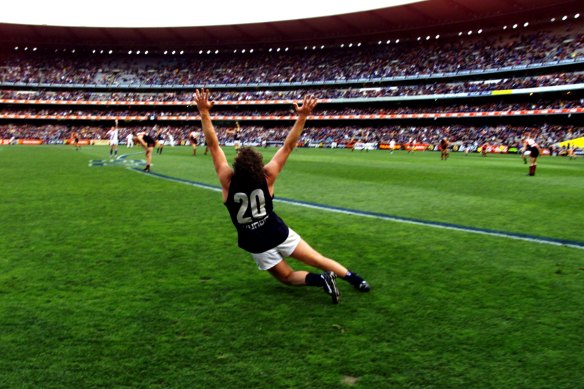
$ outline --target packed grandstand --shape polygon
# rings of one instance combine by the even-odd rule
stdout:
[[[584,25],[578,16],[565,23],[534,23],[534,27],[521,29],[510,28],[487,34],[460,34],[440,39],[403,38],[400,42],[375,40],[336,46],[314,45],[252,51],[196,50],[189,52],[126,52],[85,48],[62,50],[45,47],[14,46],[4,49],[0,64],[0,138],[2,143],[67,143],[76,133],[85,144],[100,142],[117,119],[123,140],[131,132],[163,130],[174,145],[187,144],[189,132],[200,125],[193,97],[194,90],[204,87],[211,89],[217,106],[214,112],[220,141],[224,144],[233,144],[235,122],[241,126],[240,138],[245,144],[271,146],[281,144],[294,117],[291,113],[292,103],[308,93],[320,98],[319,106],[302,137],[300,146],[321,147],[351,147],[358,142],[366,142],[386,150],[392,141],[400,148],[435,149],[440,139],[447,137],[455,150],[475,151],[487,143],[491,152],[515,152],[527,132],[550,154],[562,154],[573,139],[584,137]]]

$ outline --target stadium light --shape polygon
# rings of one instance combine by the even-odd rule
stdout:
[[[503,28],[503,30],[506,30],[508,27],[506,24]]]
[[[149,51],[147,50],[143,53],[146,55],[148,55]]]
[[[417,36],[417,41],[420,41],[421,39],[420,35],[418,38]]]
[[[518,24],[514,24],[513,27],[513,29],[516,29],[518,26]]]
[[[467,34],[467,35],[471,36],[469,35],[472,35],[473,31],[471,30],[469,30]]]
[[[113,50],[109,50],[108,54],[109,52],[110,56],[113,52]]]
[[[553,19],[552,17],[550,21],[552,22],[552,23],[556,21],[556,20],[555,16]]]
[[[458,36],[462,36],[462,34],[464,33],[460,32],[459,31]]]
[[[387,40],[386,43],[386,44],[390,44],[391,42],[391,40]]]
[[[350,48],[354,45],[352,43],[349,43],[348,47]]]
[[[395,44],[396,42],[396,44],[400,42],[400,39],[396,39]]]
[[[15,45],[14,50],[18,50],[19,48],[20,47],[16,46]]]
[[[37,49],[37,47],[35,47],[31,50],[36,51]],[[71,51],[74,53],[75,51],[76,50]]]
[[[184,54],[184,50],[181,50],[179,54],[182,55]]]
[[[132,50],[129,50],[128,53],[130,56],[132,54]]]
[[[286,53],[289,49],[287,46],[285,49]]]
[[[378,41],[378,45],[381,45],[382,43],[382,41]]]
[[[344,48],[344,44],[342,44],[341,43],[340,48]]]
[[[28,51],[28,47],[25,47],[24,50],[27,51]]]
[[[484,31],[481,29],[480,29],[476,32],[479,34],[480,34]]]
[[[440,37],[439,33],[438,35],[435,36],[435,39],[439,39]]]
[[[136,53],[138,55],[142,52],[139,50],[137,50]]]
[[[576,19],[580,17],[580,15],[581,14],[577,13],[574,15],[574,19]]]
[[[242,51],[242,53],[246,53],[246,49],[242,49],[241,53]]]
[[[566,21],[568,17],[566,15],[562,17],[562,21]]]
[[[426,40],[430,40],[430,36],[428,36],[427,35]]]
[[[360,47],[362,44],[360,41],[357,45],[357,47]]]
[[[92,49],[92,53],[95,54],[96,52],[95,48],[93,51]]]
[[[304,50],[308,50],[308,46],[306,46],[305,45]]]
[[[323,46],[322,44],[320,47],[321,50],[325,48],[324,44]]]
[[[214,53],[217,54],[219,53],[219,51],[217,48]],[[253,49],[251,49],[250,52],[253,52]]]
[[[525,22],[523,26],[526,27],[530,26],[529,25],[529,22]]]

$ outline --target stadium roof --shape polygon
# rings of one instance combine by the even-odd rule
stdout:
[[[0,23],[0,44],[6,47],[10,45],[67,46],[105,46],[116,48],[133,45],[155,48],[190,47],[238,47],[252,43],[256,45],[285,44],[298,44],[308,42],[338,42],[348,39],[379,39],[418,34],[445,33],[447,29],[486,28],[497,23],[523,23],[537,18],[560,17],[582,11],[582,0],[431,0],[404,5],[353,13],[286,21],[225,25],[185,27],[137,28],[69,27]]]
[[[232,25],[302,19],[343,14],[385,8],[428,0],[368,0],[350,1],[328,0],[294,0],[293,7],[288,0],[247,0],[243,1],[231,0],[198,1],[180,0],[117,0],[101,0],[93,6],[89,5],[90,12],[84,7],[78,7],[78,0],[27,0],[23,1],[10,1],[3,5],[0,15],[0,23],[61,26],[104,27],[184,27]]]

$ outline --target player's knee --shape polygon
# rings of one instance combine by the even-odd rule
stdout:
[[[290,275],[286,276],[280,277],[278,277],[278,280],[282,283],[286,285],[293,285],[292,279]]]

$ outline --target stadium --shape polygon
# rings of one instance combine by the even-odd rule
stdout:
[[[584,386],[582,339],[584,278],[582,193],[584,188],[584,27],[581,1],[529,1],[427,0],[377,8],[285,20],[185,26],[94,26],[31,24],[0,20],[0,169],[3,196],[0,256],[0,388],[142,387],[147,388],[331,387],[380,388],[409,387],[576,388]],[[299,274],[308,274],[305,287],[258,268],[260,259],[235,220],[265,217],[264,196],[245,198],[231,208],[223,174],[242,153],[239,145],[261,152],[266,168],[266,182],[277,214],[318,252],[351,271],[332,271],[332,281],[320,277],[335,269],[289,250],[285,260]],[[352,274],[366,279],[367,294],[351,281]],[[326,287],[336,280],[340,297]],[[309,95],[318,101],[312,110]],[[210,101],[200,97],[208,89]]]

